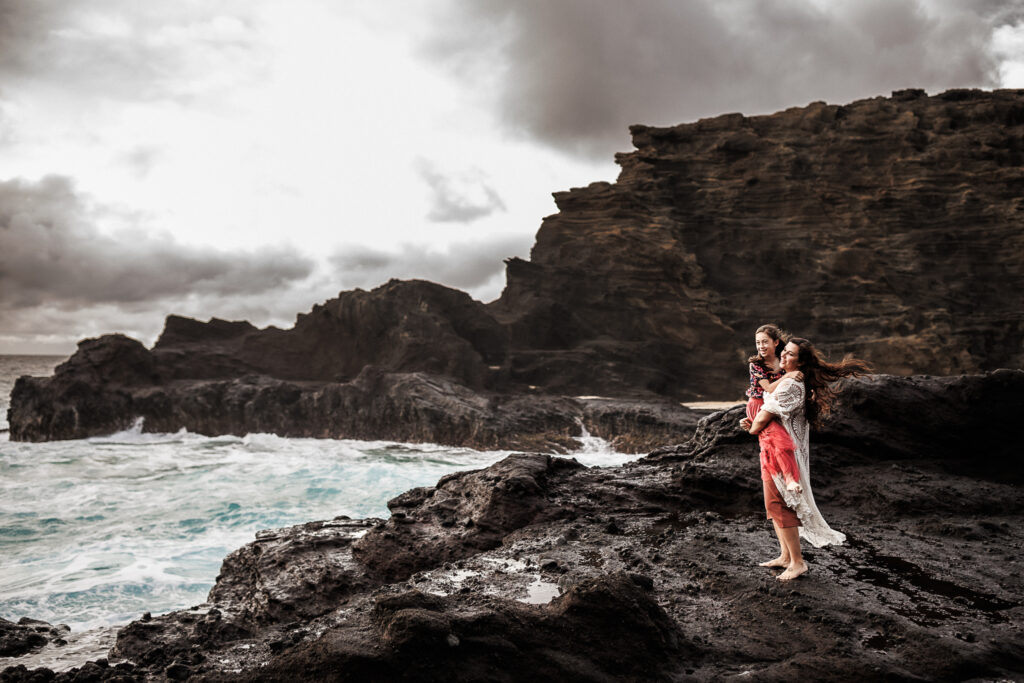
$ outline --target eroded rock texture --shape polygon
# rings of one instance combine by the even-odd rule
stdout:
[[[503,330],[481,304],[460,291],[423,281],[392,281],[370,292],[359,290],[347,291],[298,317],[294,326],[286,331],[274,328],[259,330],[244,322],[212,321],[205,323],[175,316],[169,317],[152,353],[169,379],[223,379],[255,374],[293,381],[345,382],[355,379],[369,365],[384,373],[420,372],[447,377],[476,390],[495,383],[495,376],[505,361],[507,344]]]
[[[770,320],[840,356],[848,351],[870,360],[880,372],[952,374],[1024,365],[1024,91],[951,91],[932,97],[911,89],[842,106],[816,103],[766,116],[726,115],[668,128],[633,126],[634,152],[616,157],[623,170],[615,184],[599,183],[554,195],[560,212],[544,220],[529,261],[511,260],[506,291],[490,310],[511,329],[512,379],[563,391],[588,392],[647,389],[680,397],[736,395],[755,328]]]
[[[63,643],[63,637],[67,635],[69,631],[68,627],[64,625],[54,626],[46,622],[25,617],[20,619],[17,623],[0,618],[0,657],[15,657],[39,649],[52,642]]]
[[[367,365],[353,381],[343,382],[287,380],[254,373],[230,379],[168,379],[168,375],[184,372],[180,365],[167,365],[166,356],[120,334],[80,342],[79,351],[49,378],[20,377],[13,389],[8,417],[12,440],[33,441],[82,438],[128,429],[141,418],[146,432],[175,432],[183,428],[200,435],[274,433],[282,436],[425,442],[488,449],[516,449],[561,452],[577,449],[585,428],[623,452],[641,452],[661,443],[685,440],[701,415],[667,399],[645,401],[476,391],[448,377],[418,372],[388,373]]]
[[[355,556],[376,575],[387,581],[402,581],[415,572],[456,560],[499,546],[506,535],[526,525],[565,515],[568,511],[552,505],[547,488],[548,477],[562,470],[580,468],[578,463],[548,456],[530,455],[513,455],[483,471],[454,473],[441,479],[435,487],[413,489],[387,502],[393,516],[384,524],[372,530],[355,545]]]

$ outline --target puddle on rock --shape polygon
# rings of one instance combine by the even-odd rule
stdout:
[[[527,587],[527,595],[523,598],[519,598],[518,601],[530,604],[535,604],[539,605],[548,603],[560,594],[559,588],[557,584],[547,582],[539,577]]]

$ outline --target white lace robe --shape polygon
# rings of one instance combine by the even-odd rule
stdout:
[[[763,410],[775,414],[794,443],[802,493],[798,494],[786,490],[786,480],[779,474],[773,475],[773,480],[786,503],[797,515],[801,522],[800,536],[816,547],[832,544],[842,544],[846,538],[844,534],[830,528],[823,518],[814,501],[810,481],[809,452],[809,427],[804,410],[805,390],[804,384],[788,377],[781,382],[773,393],[765,392]]]

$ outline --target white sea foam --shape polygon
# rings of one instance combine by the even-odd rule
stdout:
[[[570,454],[583,464],[602,467],[617,466],[640,457],[635,454],[626,454],[615,451],[608,441],[591,434],[580,419],[578,423],[582,433],[577,439],[581,444],[581,449]]]

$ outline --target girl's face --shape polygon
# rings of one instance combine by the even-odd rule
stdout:
[[[784,347],[780,357],[780,362],[782,369],[788,372],[795,371],[799,369],[798,363],[799,347],[795,344],[791,342]]]
[[[755,335],[755,345],[758,353],[762,358],[769,359],[775,357],[775,349],[776,343],[766,332],[760,332]]]

